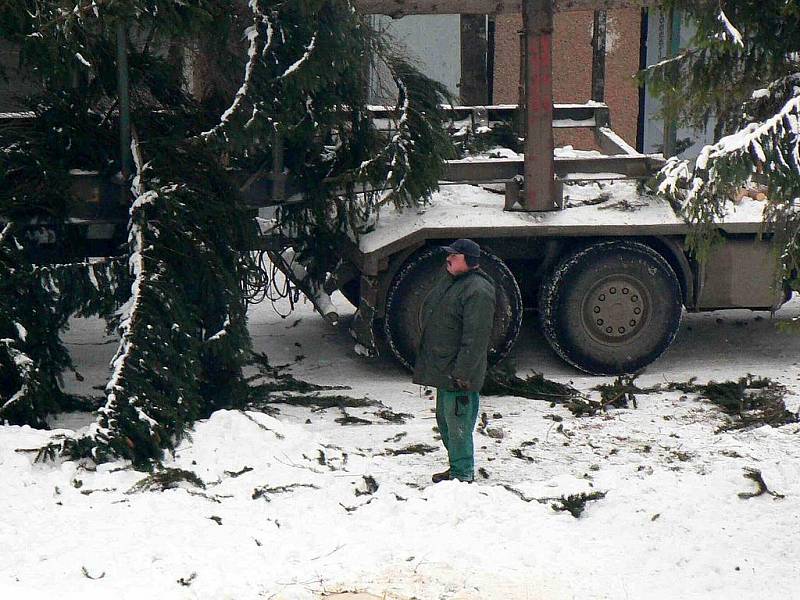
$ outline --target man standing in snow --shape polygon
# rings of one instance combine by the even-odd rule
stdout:
[[[460,239],[443,248],[447,253],[446,264],[434,286],[423,302],[421,317],[422,327],[413,380],[417,384],[437,387],[436,412],[438,428],[449,458],[450,469],[432,476],[433,482],[454,479],[472,482],[474,475],[474,458],[473,435],[479,408],[479,392],[483,385],[487,367],[487,352],[494,321],[495,297],[494,281],[479,268],[480,246],[472,240]]]

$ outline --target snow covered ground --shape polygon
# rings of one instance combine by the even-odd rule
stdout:
[[[321,411],[278,405],[279,415],[222,411],[199,423],[166,466],[194,471],[204,485],[184,483],[168,491],[135,490],[143,475],[118,462],[95,467],[69,462],[34,465],[32,454],[18,450],[39,447],[55,433],[22,427],[0,426],[0,598],[295,599],[357,590],[385,599],[470,599],[799,598],[800,538],[800,425],[716,434],[725,417],[709,403],[675,392],[639,396],[638,409],[613,410],[602,416],[576,418],[561,406],[513,397],[484,397],[482,409],[502,439],[476,434],[477,462],[487,474],[472,485],[455,482],[428,484],[431,473],[445,468],[445,455],[434,436],[433,401],[391,360],[367,361],[355,355],[346,330],[349,317],[335,330],[304,305],[284,321],[266,303],[251,310],[251,329],[257,349],[267,352],[273,364],[293,363],[293,375],[317,383],[352,386],[342,394],[376,400],[396,413],[409,413],[406,423],[391,423],[375,414],[380,407],[348,408],[346,414],[371,421],[369,425],[343,425],[339,408]],[[800,315],[798,298],[775,315],[742,311],[686,316],[675,344],[639,381],[643,386],[668,381],[737,379],[748,373],[773,377],[789,387],[788,408],[800,406],[800,334],[781,333],[775,325]],[[68,389],[89,393],[104,380],[114,344],[97,321],[79,321],[68,337],[85,382],[67,381]],[[536,370],[586,391],[607,379],[585,377],[559,361],[530,326],[514,352],[520,373]],[[590,491],[608,492],[577,519],[533,499]],[[760,469],[769,488],[786,496],[741,499],[738,493],[755,491],[755,483],[743,477],[745,466]],[[62,415],[55,424],[67,428],[84,427],[89,415]],[[392,453],[422,442],[437,449],[424,455]]]

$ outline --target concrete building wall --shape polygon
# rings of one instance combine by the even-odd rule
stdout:
[[[633,78],[639,68],[640,54],[641,10],[609,10],[607,45],[605,100],[609,107],[614,129],[631,145],[636,145],[639,108],[639,90]],[[554,73],[554,100],[559,103],[582,103],[591,99],[591,74],[593,13],[589,11],[556,14],[553,47]],[[496,21],[495,46],[494,103],[517,103],[519,96],[520,66],[520,32],[522,28],[522,16],[499,16]],[[594,148],[593,136],[587,131],[579,135],[562,130],[556,132],[556,144],[561,145],[569,143],[578,148]]]
[[[696,30],[693,24],[684,20],[679,14],[674,17],[674,22],[670,25],[666,12],[652,7],[648,15],[647,52],[647,64],[652,65],[668,58],[668,29],[672,27],[679,48],[689,47]],[[643,120],[643,139],[644,151],[650,153],[661,153],[664,147],[665,123],[660,115],[661,105],[660,100],[648,93],[645,97]],[[714,117],[710,117],[706,129],[702,130],[679,126],[675,133],[679,158],[695,158],[706,144],[713,144]]]
[[[421,16],[409,16],[394,20],[387,17],[374,17],[374,22],[377,27],[385,30],[399,43],[401,48],[420,68],[429,77],[445,85],[452,95],[458,97],[458,87],[461,69],[460,44],[460,17],[456,15],[425,15]],[[377,76],[385,86],[388,82],[386,74],[377,69],[373,73],[373,80],[371,84],[371,102],[382,104],[395,99],[395,89],[388,84],[389,94],[381,93],[380,87],[375,80]]]

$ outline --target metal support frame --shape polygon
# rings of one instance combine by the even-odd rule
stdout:
[[[612,156],[601,156],[585,158],[555,158],[553,162],[555,174],[564,181],[631,179],[648,179],[664,164],[659,155],[623,154]],[[509,183],[522,174],[527,168],[522,159],[513,158],[509,159],[467,159],[447,161],[443,183]]]
[[[565,104],[553,104],[553,116],[552,127],[557,128],[571,128],[605,126],[609,121],[609,110],[607,106],[595,103],[579,104]],[[475,119],[476,113],[484,114],[489,122],[504,121],[513,122],[520,108],[518,104],[506,104],[502,105],[470,106],[460,106],[441,105],[442,109],[452,121]],[[371,119],[396,120],[401,116],[400,112],[395,106],[381,106],[373,105],[368,108]],[[384,123],[388,128],[391,123]]]
[[[526,104],[525,177],[522,208],[531,211],[546,211],[557,209],[554,161],[552,70],[553,0],[525,0],[523,7],[523,27],[525,32],[526,46],[525,100]]]
[[[593,26],[592,47],[593,51],[592,68],[591,99],[598,102],[604,102],[606,61],[607,19],[607,12],[604,10],[596,10],[594,13]]]
[[[523,12],[523,5],[528,0],[354,0],[355,7],[364,14],[382,14],[396,18],[413,14],[518,14]],[[642,8],[659,4],[664,0],[553,0],[552,4],[555,12],[563,12],[628,8]]]

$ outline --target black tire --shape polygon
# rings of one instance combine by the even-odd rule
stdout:
[[[540,298],[540,316],[543,333],[555,352],[570,364],[590,374],[611,375],[637,372],[658,358],[671,344],[679,328],[682,311],[682,298],[680,285],[673,269],[661,255],[645,244],[631,241],[611,241],[595,244],[575,252],[563,259],[542,286]]]
[[[394,356],[408,369],[413,369],[416,356],[416,347],[421,333],[420,314],[423,300],[432,288],[437,272],[443,268],[446,254],[440,247],[423,250],[409,258],[394,278],[387,293],[384,323],[384,331],[387,342]],[[488,252],[482,252],[480,266],[496,283],[496,305],[493,328],[488,355],[489,364],[494,364],[506,356],[511,349],[519,333],[523,314],[522,300],[519,288],[511,272],[502,260]]]

